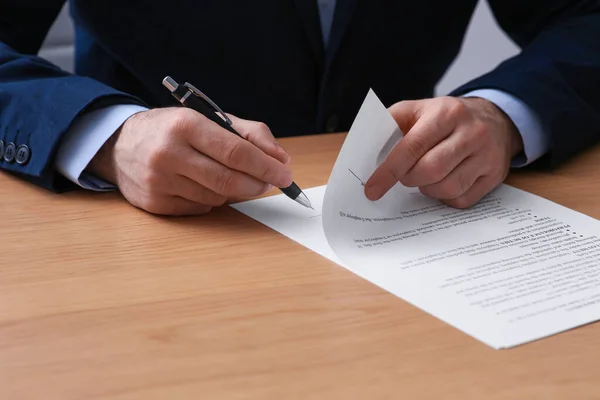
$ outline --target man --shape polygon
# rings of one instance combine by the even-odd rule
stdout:
[[[435,85],[458,52],[477,0],[440,1],[330,0],[181,0],[168,2],[156,0],[103,1],[73,0],[70,6],[76,29],[76,75],[71,75],[34,56],[64,0],[25,1],[4,0],[0,17],[0,131],[3,156],[0,167],[47,189],[62,191],[76,184],[93,191],[117,187],[131,204],[156,214],[183,215],[204,213],[233,197],[255,197],[273,186],[286,187],[292,180],[288,155],[272,137],[347,130],[370,86],[390,109],[406,136],[367,182],[366,197],[376,201],[398,182],[419,188],[423,193],[457,207],[469,207],[503,181],[511,166],[556,164],[594,143],[600,135],[600,0],[488,0],[500,25],[524,51],[494,70],[454,91],[451,97],[431,98]],[[234,125],[247,140],[234,136],[194,111],[172,107],[175,101],[160,83],[166,75],[197,85],[233,116]]]

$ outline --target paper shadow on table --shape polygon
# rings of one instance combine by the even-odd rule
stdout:
[[[258,232],[266,228],[270,231],[266,226],[258,222],[238,211],[228,205],[215,208],[205,215],[185,217],[170,217],[166,218],[169,225],[174,225],[182,228],[194,230],[198,229],[204,232],[208,230],[222,231],[227,230],[245,234]],[[293,206],[299,207],[299,210],[290,209],[289,211],[271,207],[267,204],[262,204],[258,201],[255,205],[254,210],[262,215],[268,215],[270,220],[277,220],[280,224],[284,225],[297,223],[300,217],[312,218],[310,217],[320,216],[320,210],[316,211],[306,209],[302,206],[294,203]]]

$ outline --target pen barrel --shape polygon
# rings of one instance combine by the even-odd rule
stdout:
[[[289,187],[285,188],[280,188],[281,191],[287,196],[293,200],[294,200],[302,193],[301,189],[297,186],[295,182],[293,182]]]
[[[241,135],[232,127],[213,109],[205,102],[201,99],[192,94],[186,98],[182,104],[185,106],[195,110],[203,115],[207,118],[216,123],[223,128],[236,135],[241,137]]]

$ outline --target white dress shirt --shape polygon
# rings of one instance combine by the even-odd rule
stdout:
[[[56,168],[64,176],[73,182],[86,189],[99,191],[114,190],[114,186],[96,177],[85,172],[86,167],[101,147],[128,118],[137,113],[146,110],[146,108],[133,105],[116,105],[97,110],[77,118],[72,126],[66,134],[59,149],[56,161]],[[544,155],[549,149],[549,140],[538,116],[529,106],[519,99],[507,93],[494,89],[482,89],[467,93],[462,97],[480,97],[492,102],[509,116],[519,131],[524,143],[524,153],[514,159],[512,163],[513,168],[527,165]],[[327,46],[334,16],[336,0],[317,0],[324,42]]]
[[[85,189],[100,191],[113,190],[114,186],[105,181],[85,172],[85,170],[90,162],[104,144],[121,126],[127,119],[139,112],[148,110],[147,108],[136,105],[114,105],[91,112],[77,118],[67,132],[58,151],[55,163],[58,171],[67,178]]]

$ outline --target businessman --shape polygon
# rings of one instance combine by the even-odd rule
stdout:
[[[365,195],[375,201],[399,181],[458,208],[470,207],[504,180],[510,168],[533,164],[554,165],[592,145],[600,136],[600,0],[488,0],[500,25],[523,50],[520,54],[444,97],[432,98],[435,86],[457,54],[477,0],[440,1],[332,0],[188,0],[70,1],[76,32],[76,74],[68,73],[35,56],[64,0],[3,0],[0,19],[0,168],[47,189],[61,192],[79,186],[89,190],[119,190],[130,203],[155,214],[184,215],[205,213],[232,197],[253,197],[274,186],[285,187],[292,181],[288,154],[277,144],[276,137],[348,130],[369,87],[376,91],[406,135],[366,183]],[[173,99],[160,83],[165,75],[196,84],[232,116],[235,127],[247,140],[234,136],[194,111],[173,107]]]

